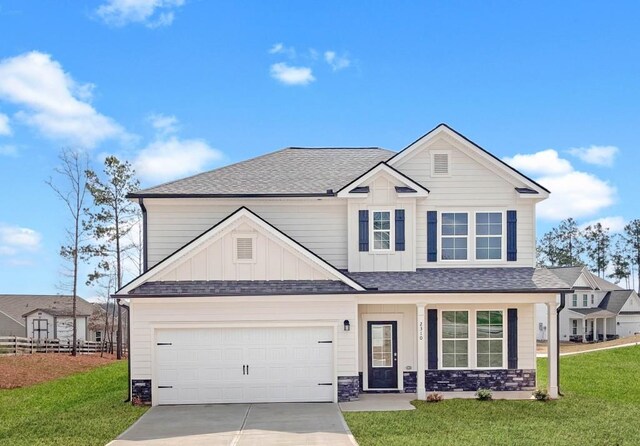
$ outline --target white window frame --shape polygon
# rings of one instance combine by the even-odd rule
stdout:
[[[473,311],[468,309],[440,309],[438,316],[438,337],[439,341],[438,350],[438,355],[439,369],[448,370],[464,370],[471,369],[473,363],[471,355],[472,355],[472,346],[473,340],[471,334],[472,327],[471,320]],[[466,339],[467,345],[467,367],[444,367],[444,353],[443,342],[451,340],[455,341],[460,340],[464,340],[464,338],[444,338],[442,333],[443,331],[444,320],[443,315],[444,312],[467,312],[468,316],[468,334]]]
[[[465,308],[452,308],[446,307],[438,309],[438,369],[445,370],[506,370],[508,363],[508,347],[507,324],[507,308],[500,308],[492,307],[471,309]],[[443,339],[442,335],[443,317],[442,313],[446,311],[467,311],[469,314],[469,335],[467,339],[468,345],[468,355],[469,359],[467,368],[447,367],[443,367],[443,350],[442,343]],[[501,311],[503,315],[502,360],[502,367],[477,367],[477,339],[492,339],[490,338],[477,338],[477,311]]]
[[[578,297],[577,293],[574,293],[572,296],[572,305],[574,308],[578,307]]]
[[[431,177],[451,177],[451,171],[452,163],[451,150],[430,150],[431,173]],[[439,173],[435,173],[435,155],[441,155],[444,154],[448,156],[448,173],[446,174]]]
[[[595,305],[595,297],[593,293],[591,295],[591,304],[592,306]]]
[[[371,252],[378,253],[387,253],[395,251],[395,210],[385,209],[370,209],[369,235],[369,243],[371,248]],[[376,212],[380,213],[385,212],[389,213],[389,249],[375,249],[374,231],[379,232],[385,232],[388,230],[374,230],[374,215]]]
[[[506,260],[506,245],[505,241],[506,235],[506,211],[502,210],[475,210],[473,213],[473,260],[480,262],[501,262]],[[497,236],[477,235],[477,227],[476,218],[479,213],[496,214],[501,214],[501,220],[502,232],[500,236],[501,242],[500,250],[501,256],[499,259],[478,259],[476,251],[478,237],[490,237],[497,238]]]
[[[588,302],[589,302],[588,298],[588,294],[583,294],[583,298],[582,303],[583,303],[583,307],[588,307]]]
[[[465,210],[444,210],[440,212],[439,219],[438,230],[438,261],[445,262],[469,262],[472,257],[471,256],[469,251],[472,244],[472,233],[470,219],[472,212]],[[467,238],[467,259],[443,259],[443,237],[452,238]],[[467,214],[467,233],[465,236],[455,235],[443,235],[442,229],[444,222],[444,214]]]
[[[573,336],[577,336],[578,334],[578,320],[576,319],[572,319],[571,322],[571,335]]]
[[[232,239],[233,247],[232,245],[233,257],[233,262],[240,264],[249,264],[257,262],[257,233],[234,233]],[[237,254],[237,238],[252,238],[252,259],[238,259]]]

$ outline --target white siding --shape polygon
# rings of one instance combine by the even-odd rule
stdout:
[[[362,271],[415,271],[415,240],[414,236],[415,230],[415,198],[399,198],[395,190],[395,186],[401,185],[386,175],[380,175],[369,185],[370,191],[367,198],[362,199],[349,197],[348,214],[349,235],[348,239],[349,247],[349,271],[357,272]],[[373,216],[372,211],[390,211],[392,223],[391,252],[377,252],[373,250],[373,236],[370,229],[369,234],[369,251],[359,252],[359,210],[369,210],[369,223],[371,227]],[[395,251],[395,233],[394,213],[395,209],[405,209],[405,251]]]
[[[73,317],[66,317],[60,316],[56,318],[56,338],[62,341],[73,341]],[[86,340],[86,317],[78,317],[76,326],[77,332],[77,340]]]
[[[314,264],[295,250],[275,238],[262,228],[245,217],[237,225],[193,251],[175,265],[163,272],[153,280],[168,281],[222,280],[335,280],[335,276],[331,276],[327,271]],[[239,262],[234,260],[234,245],[235,237],[254,238],[254,262]]]
[[[357,310],[355,300],[352,296],[325,296],[314,298],[307,296],[293,296],[277,298],[266,297],[258,298],[197,299],[181,298],[143,299],[131,299],[131,362],[133,379],[152,379],[152,355],[154,339],[154,327],[162,326],[166,328],[178,324],[217,324],[231,323],[246,326],[277,323],[306,324],[325,324],[338,326],[336,342],[337,370],[339,376],[352,376],[357,374]],[[344,319],[351,320],[352,331],[344,332],[342,328]]]
[[[535,266],[535,199],[519,197],[512,182],[508,181],[498,169],[458,148],[450,138],[440,137],[430,142],[411,156],[400,161],[395,168],[430,190],[429,198],[418,199],[417,209],[416,232],[417,268],[454,266],[458,267],[471,266]],[[426,263],[426,214],[427,210],[446,211],[468,211],[470,226],[473,221],[473,211],[497,211],[516,210],[518,221],[517,245],[518,257],[517,262],[495,261],[472,261]],[[450,176],[431,176],[431,152],[445,150],[450,153]],[[473,243],[470,239],[469,248],[469,258],[473,259]]]
[[[147,230],[148,262],[151,267],[216,224],[242,206],[245,206],[286,234],[338,268],[347,268],[347,201],[331,198],[327,199],[288,200],[280,199],[248,199],[241,201],[225,199],[145,199],[144,203],[148,213]]]

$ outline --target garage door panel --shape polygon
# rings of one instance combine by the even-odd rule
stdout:
[[[167,343],[156,347],[156,377],[158,386],[172,386],[172,389],[157,389],[158,404],[234,403],[245,402],[333,401],[334,385],[318,385],[318,383],[331,384],[333,380],[333,343],[319,343],[319,341],[332,341],[333,329],[328,327],[274,327],[266,328],[159,329],[156,335],[157,343]],[[248,374],[243,365],[249,365]]]

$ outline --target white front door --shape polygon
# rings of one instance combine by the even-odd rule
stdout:
[[[273,402],[307,402],[333,401],[335,393],[333,363],[333,327],[257,327],[248,328],[161,329],[157,331],[155,351],[155,383],[157,404],[194,404],[217,403]]]

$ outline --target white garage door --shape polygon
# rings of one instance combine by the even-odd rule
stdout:
[[[157,331],[155,362],[156,375],[154,384],[157,389],[155,397],[159,404],[194,404],[217,403],[272,402],[311,402],[332,401],[334,396],[333,375],[333,329],[329,327],[280,327],[276,328],[217,328],[195,329],[163,329]]]

